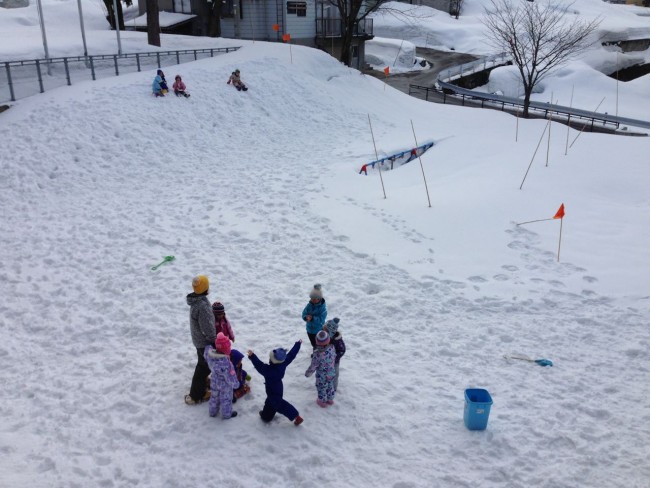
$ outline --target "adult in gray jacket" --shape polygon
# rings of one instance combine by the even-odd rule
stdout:
[[[207,296],[209,292],[209,281],[206,275],[198,275],[192,280],[193,293],[188,294],[186,299],[190,309],[190,326],[192,341],[197,351],[197,361],[189,395],[185,395],[185,403],[189,405],[195,405],[209,399],[210,395],[207,391],[207,378],[211,372],[204,356],[206,346],[215,344],[216,334],[214,314]]]

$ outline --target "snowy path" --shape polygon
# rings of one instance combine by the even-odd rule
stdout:
[[[517,227],[508,232],[509,247],[519,254],[520,262],[503,262],[493,280],[519,280],[532,298],[482,295],[480,271],[466,280],[428,276],[422,279],[355,249],[319,210],[334,160],[368,134],[358,105],[335,99],[339,85],[356,97],[374,85],[368,80],[353,86],[350,73],[332,62],[326,66],[339,77],[329,81],[320,56],[304,57],[300,67],[278,66],[277,60],[244,52],[242,57],[204,61],[190,67],[192,99],[149,99],[147,76],[128,76],[119,81],[123,96],[117,100],[105,81],[83,86],[85,95],[70,101],[53,96],[11,126],[9,142],[17,159],[8,165],[0,196],[3,229],[1,279],[0,377],[2,382],[0,486],[129,486],[186,487],[212,480],[224,486],[351,486],[349,479],[373,487],[459,486],[558,487],[587,486],[642,487],[648,478],[650,418],[644,405],[650,362],[638,337],[647,337],[647,312],[622,307],[589,289],[590,271],[555,262],[554,254],[540,247],[535,233]],[[265,427],[256,416],[264,398],[262,380],[246,360],[254,392],[235,405],[241,417],[227,422],[208,418],[207,407],[188,408],[182,403],[194,365],[184,298],[193,275],[203,272],[212,280],[210,299],[223,301],[237,336],[236,349],[252,348],[264,359],[271,348],[307,338],[299,315],[312,283],[323,282],[330,317],[339,316],[348,351],[341,365],[341,386],[335,407],[325,410],[316,407],[313,380],[302,376],[310,360],[305,346],[285,377],[285,394],[306,420],[298,430],[283,418]],[[495,402],[488,432],[467,432],[462,421],[464,387],[488,387]],[[416,245],[428,239],[404,221],[393,220],[351,195],[335,203],[374,214],[397,236]],[[242,95],[218,80],[236,64],[246,73],[266,73],[249,81],[252,90]],[[553,369],[503,361],[504,352],[552,353]],[[587,285],[581,293],[564,285],[563,276],[579,277]],[[177,260],[152,273],[148,268],[171,253]],[[36,125],[39,137],[26,135]],[[388,110],[380,115],[390,127]]]

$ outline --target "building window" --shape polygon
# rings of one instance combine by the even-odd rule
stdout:
[[[287,3],[287,14],[295,14],[300,17],[306,17],[307,6],[305,2],[299,2],[291,1]]]

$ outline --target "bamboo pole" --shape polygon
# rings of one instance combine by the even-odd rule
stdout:
[[[550,111],[549,112],[549,121],[548,136],[547,145],[546,162],[545,166],[548,167],[549,154],[550,150],[551,133],[552,123],[551,124],[552,119],[552,115]],[[553,94],[552,92],[550,101],[551,107],[553,104]]]
[[[522,181],[519,189],[521,190],[522,188],[528,173],[533,162],[537,152],[540,146],[547,128],[550,122],[550,118],[549,120],[545,126],[544,130],[541,136],[537,146],[529,164],[528,168],[526,172]]]
[[[561,244],[562,232],[563,218],[561,218],[560,221],[561,221],[560,228],[559,238],[558,251],[557,260],[559,263],[560,259],[560,250]]]
[[[368,119],[374,148],[376,159],[377,162],[379,160],[373,131],[370,116],[368,113]],[[387,198],[383,181],[383,178],[381,172],[381,168],[378,162],[378,172],[379,174],[382,187],[383,194],[385,199]]]
[[[423,167],[420,154],[418,157],[420,164],[422,172],[424,183],[428,201],[428,205],[430,209],[431,208],[431,204],[425,173]],[[417,138],[415,132],[413,123],[411,118],[411,124],[415,142],[416,148],[417,151],[418,143]]]
[[[567,155],[568,151],[568,144],[570,128],[570,124],[571,114],[569,113],[567,121],[567,132],[565,148],[565,156]],[[572,107],[572,102],[574,93],[574,89],[575,85],[572,85],[572,90],[570,102],[570,110]]]
[[[574,139],[569,147],[570,148],[571,148],[581,134],[583,132],[586,125],[587,124],[585,124]],[[594,111],[592,112],[592,116],[595,115],[595,114],[600,106],[602,104],[606,97],[603,97],[602,99]]]
[[[517,223],[516,226],[518,226],[531,223],[544,221],[555,220],[552,218],[547,218],[545,219],[541,219]]]

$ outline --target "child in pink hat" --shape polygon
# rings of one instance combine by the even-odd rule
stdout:
[[[215,347],[207,346],[204,355],[211,371],[211,396],[209,402],[209,416],[216,417],[220,410],[223,419],[228,419],[237,416],[237,412],[232,410],[233,390],[238,387],[239,383],[235,370],[230,360],[231,344],[230,340],[220,331],[215,341]]]

